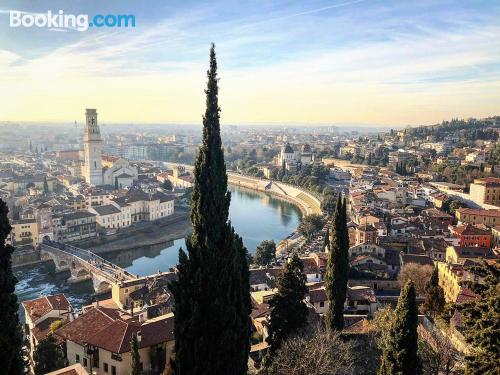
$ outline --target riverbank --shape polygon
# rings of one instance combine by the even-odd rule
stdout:
[[[189,213],[186,211],[176,213],[174,217],[167,221],[159,221],[143,227],[139,227],[132,231],[122,231],[115,234],[113,239],[103,241],[99,239],[78,244],[77,246],[88,249],[97,254],[110,253],[110,252],[123,251],[139,247],[155,245],[178,239],[187,237],[191,232],[192,228],[189,218]]]
[[[72,245],[82,248],[92,250],[94,253],[99,254],[128,250],[140,247],[152,246],[187,237],[191,232],[191,224],[189,218],[189,212],[186,210],[182,210],[169,217],[153,222],[140,223],[134,227],[124,229],[109,236],[102,236],[94,239],[74,242]],[[48,261],[52,259],[42,257],[39,250],[31,247],[24,246],[15,250],[12,259],[12,264],[13,268],[17,268],[25,266],[37,264]]]
[[[245,187],[257,191],[271,194],[281,198],[298,207],[304,216],[311,214],[321,214],[321,200],[311,192],[296,186],[289,184],[250,176],[246,176],[232,172],[227,172],[229,185]],[[194,167],[191,165],[167,162],[163,163],[170,168],[181,166],[188,171],[193,171]]]
[[[228,182],[230,185],[243,187],[261,192],[270,194],[286,201],[294,205],[300,209],[303,217],[312,214],[321,214],[321,202],[315,195],[303,189],[289,184],[242,175],[234,173],[228,173]]]

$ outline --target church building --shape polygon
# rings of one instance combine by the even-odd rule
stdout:
[[[119,188],[130,187],[137,178],[138,174],[137,168],[130,165],[128,161],[120,158],[111,164],[107,163],[103,168],[102,145],[102,140],[99,127],[97,121],[97,113],[95,109],[86,109],[86,120],[84,130],[84,154],[85,162],[83,168],[83,175],[86,181],[89,185],[96,186],[108,185],[115,186]]]

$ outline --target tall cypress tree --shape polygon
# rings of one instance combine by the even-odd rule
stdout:
[[[303,271],[303,263],[295,253],[290,261],[286,264],[284,273],[278,278],[278,292],[270,302],[271,310],[271,316],[269,330],[269,334],[267,341],[270,346],[270,353],[271,357],[281,345],[281,343],[289,337],[295,334],[307,324],[308,310],[304,302],[304,299],[307,292],[306,281],[306,277]]]
[[[141,360],[139,352],[139,349],[137,335],[133,335],[133,337],[131,341],[131,349],[132,347],[131,354],[132,359],[131,366],[131,370],[130,375],[141,375],[142,371],[142,367]]]
[[[48,182],[46,177],[44,177],[43,190],[44,195],[49,193],[49,189]]]
[[[324,238],[323,249],[324,252],[326,250],[324,249],[329,249],[330,241],[330,234],[329,229],[328,227]]]
[[[203,141],[194,168],[194,185],[191,204],[191,219],[193,230],[191,237],[186,240],[187,254],[180,249],[179,254],[178,279],[170,285],[175,301],[175,356],[174,371],[177,375],[223,374],[234,375],[246,374],[249,350],[250,320],[249,316],[251,309],[247,252],[241,240],[228,220],[231,195],[227,190],[227,177],[220,135],[217,66],[214,45],[212,44],[206,94],[206,110],[203,120]]]
[[[417,346],[418,336],[417,332],[418,318],[418,310],[416,300],[416,295],[413,282],[411,280],[406,283],[401,292],[395,312],[395,317],[389,330],[387,340],[384,344],[380,368],[377,375],[391,375],[395,374],[408,375],[414,375],[419,373],[419,362],[417,354]]]
[[[438,271],[437,267],[435,267],[432,274],[425,287],[425,297],[423,307],[424,312],[429,313],[432,317],[443,312],[445,305],[445,300],[444,293],[443,289],[439,285],[439,278]]]
[[[14,248],[10,245],[6,245],[6,240],[12,228],[7,217],[8,209],[4,201],[0,199],[0,325],[1,329],[0,338],[0,360],[1,366],[5,373],[11,375],[25,374],[25,365],[23,357],[23,337],[19,321],[17,296],[15,294],[15,287],[17,280],[12,271],[11,262],[11,258]]]
[[[329,255],[325,279],[326,291],[329,303],[326,319],[327,327],[332,330],[342,330],[344,326],[344,319],[343,314],[347,291],[347,286],[349,270],[348,247],[348,234],[346,222],[347,218],[346,211],[346,202],[342,200],[340,193],[339,195],[333,220],[333,225],[329,245]]]

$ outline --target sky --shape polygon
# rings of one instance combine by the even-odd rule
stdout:
[[[204,91],[210,43],[215,42],[219,67],[222,122],[228,124],[242,123],[369,124],[404,125],[431,124],[452,118],[483,117],[500,114],[500,1],[464,0],[439,1],[341,0],[182,1],[158,0],[0,0],[0,121],[35,121],[64,122],[83,121],[85,108],[97,108],[101,122],[146,123],[177,122],[200,122],[204,107]],[[136,19],[136,28],[92,28],[83,32],[69,29],[9,28],[9,14],[11,10],[35,13],[59,12],[81,14],[134,14]]]

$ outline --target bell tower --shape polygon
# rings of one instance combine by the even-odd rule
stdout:
[[[102,141],[99,127],[97,123],[97,114],[96,109],[86,109],[86,120],[84,130],[84,145],[85,167],[84,165],[85,173],[85,179],[88,184],[96,186],[103,185],[102,161],[101,157],[102,153]]]

